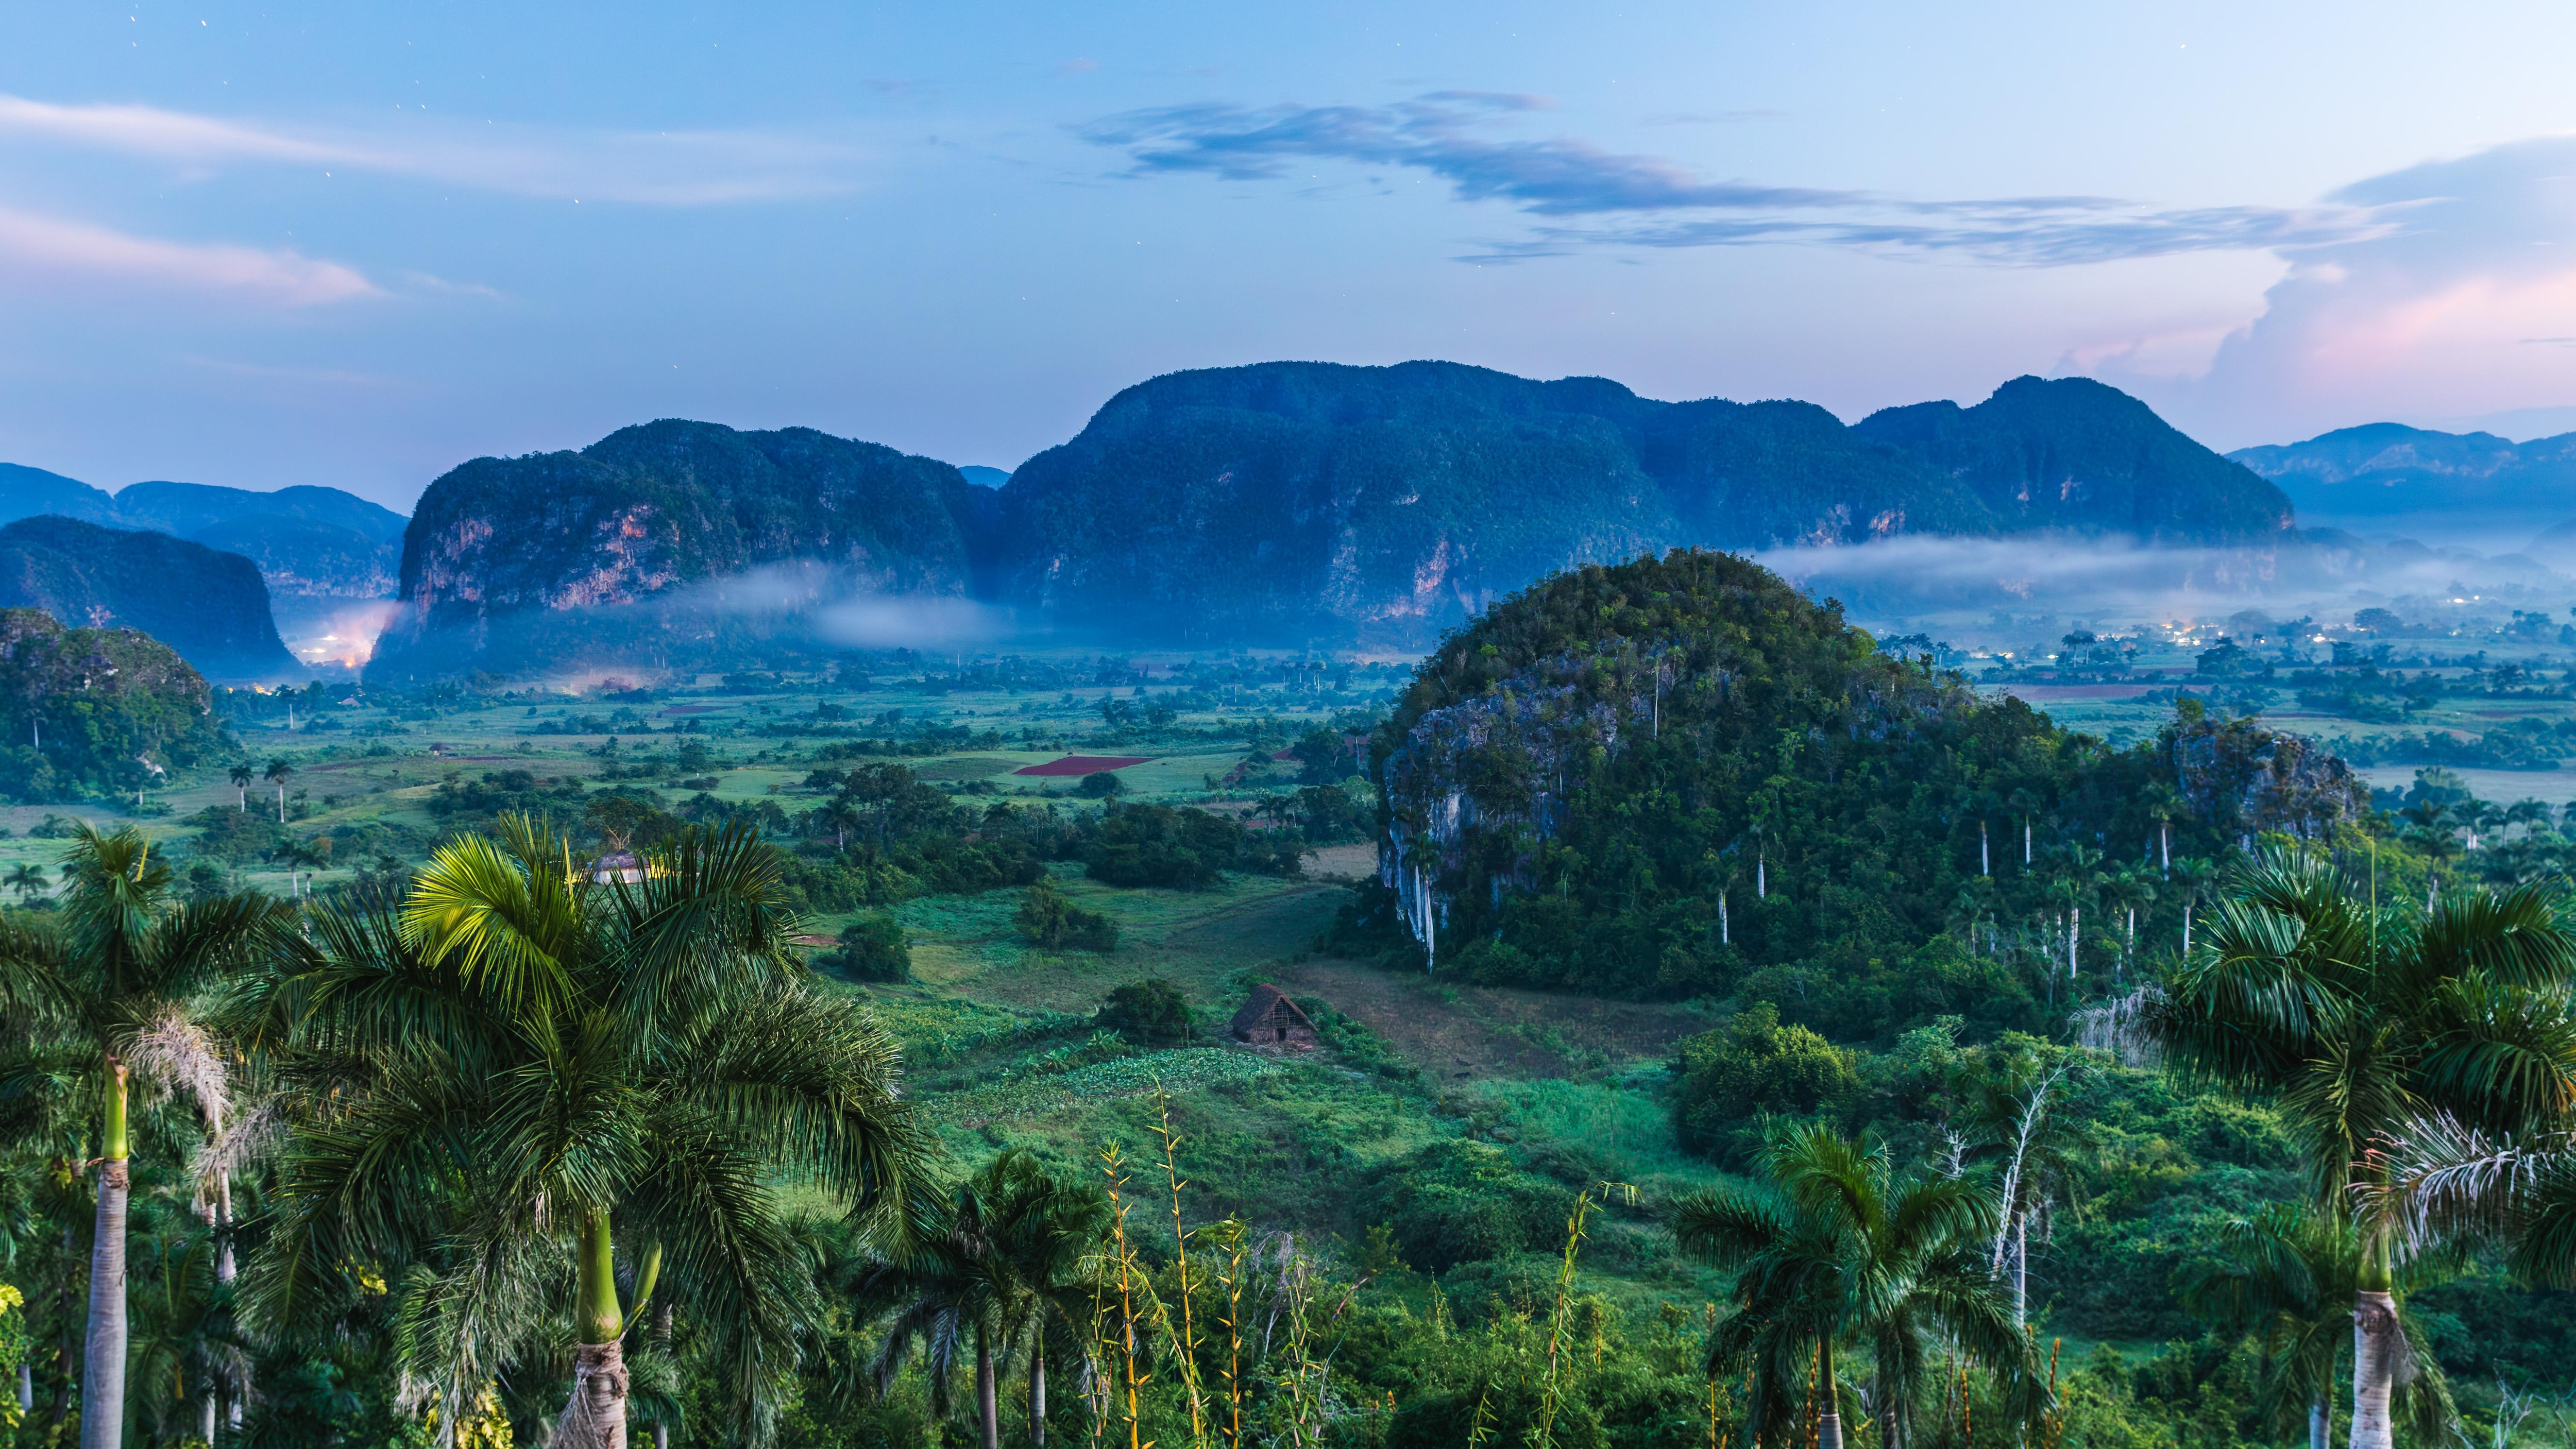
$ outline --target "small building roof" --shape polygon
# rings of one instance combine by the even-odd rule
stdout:
[[[1300,1023],[1313,1031],[1314,1023],[1287,995],[1274,985],[1263,983],[1255,986],[1246,1002],[1231,1020],[1228,1030],[1230,1035],[1238,1035],[1249,1030],[1281,1006]]]

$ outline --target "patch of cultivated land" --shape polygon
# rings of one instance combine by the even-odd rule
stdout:
[[[1320,958],[1283,966],[1271,978],[1297,996],[1320,996],[1385,1040],[1431,1079],[1450,1080],[1498,1077],[1561,1078],[1667,1059],[1679,1038],[1709,1027],[1709,1017],[1687,1006],[1606,1001],[1495,988],[1452,985],[1341,960]]]

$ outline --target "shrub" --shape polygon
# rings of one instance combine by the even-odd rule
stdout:
[[[904,928],[891,914],[873,912],[858,917],[839,933],[839,948],[817,958],[815,965],[854,981],[899,982],[909,978],[910,956]]]
[[[1192,1033],[1191,1010],[1176,986],[1159,978],[1143,978],[1113,989],[1093,1020],[1097,1028],[1116,1031],[1132,1043],[1160,1045],[1186,1040]]]
[[[1124,792],[1125,786],[1115,771],[1103,770],[1084,776],[1077,787],[1078,794],[1091,798],[1107,798]]]
[[[1116,949],[1117,926],[1105,916],[1076,907],[1051,877],[1041,876],[1027,888],[1014,920],[1018,930],[1026,938],[1050,950],[1071,948],[1105,952]]]
[[[1444,1272],[1458,1265],[1547,1250],[1560,1244],[1569,1193],[1518,1166],[1496,1145],[1470,1140],[1447,1140],[1430,1144],[1388,1166],[1362,1204],[1363,1217],[1386,1223],[1404,1261],[1425,1271]]]
[[[1743,1145],[1745,1130],[1760,1113],[1808,1114],[1840,1106],[1860,1087],[1852,1053],[1835,1048],[1809,1027],[1781,1024],[1776,1006],[1764,1001],[1744,1008],[1727,1026],[1684,1039],[1676,1050],[1676,1123],[1685,1144],[1708,1153]]]

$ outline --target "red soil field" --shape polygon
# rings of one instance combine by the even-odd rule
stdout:
[[[1051,761],[1018,769],[1013,774],[1027,776],[1081,776],[1122,769],[1147,762],[1154,757],[1091,756],[1068,755]]]

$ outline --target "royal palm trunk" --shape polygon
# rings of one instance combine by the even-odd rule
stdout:
[[[2365,1245],[2354,1309],[2354,1407],[2348,1434],[2349,1449],[2390,1449],[2393,1442],[2390,1403],[2399,1354],[2403,1351],[2391,1284],[2390,1246],[2384,1234],[2373,1233]]]
[[[1838,1400],[1832,1342],[1828,1338],[1820,1341],[1818,1381],[1821,1397],[1816,1449],[1844,1449],[1842,1426],[1838,1410]]]
[[[983,1327],[979,1325],[975,1332],[976,1380],[982,1449],[999,1449],[998,1396],[994,1363],[988,1338]]]
[[[2325,1398],[2320,1397],[2312,1402],[2309,1420],[2309,1439],[2310,1449],[2330,1449],[2330,1425],[2328,1405]]]
[[[608,1214],[603,1210],[589,1213],[580,1230],[577,1255],[576,1352],[572,1393],[557,1426],[555,1443],[565,1449],[626,1449],[629,1376],[623,1363],[621,1341],[623,1319],[615,1282],[613,1245]]]
[[[1046,1373],[1042,1329],[1033,1349],[1028,1386],[1029,1439],[1033,1449],[1042,1449],[1046,1442]]]
[[[106,1121],[98,1180],[88,1322],[82,1379],[81,1449],[120,1449],[123,1415],[124,1385],[129,1331],[126,1298],[126,1228],[130,1190],[127,1123],[127,1069],[122,1061],[110,1056],[107,1062]]]
[[[2367,1288],[2357,1291],[2354,1318],[2355,1376],[2353,1412],[2348,1441],[2351,1449],[2389,1449],[2393,1442],[2390,1409],[2395,1372],[2401,1349],[2395,1302],[2388,1291]]]

